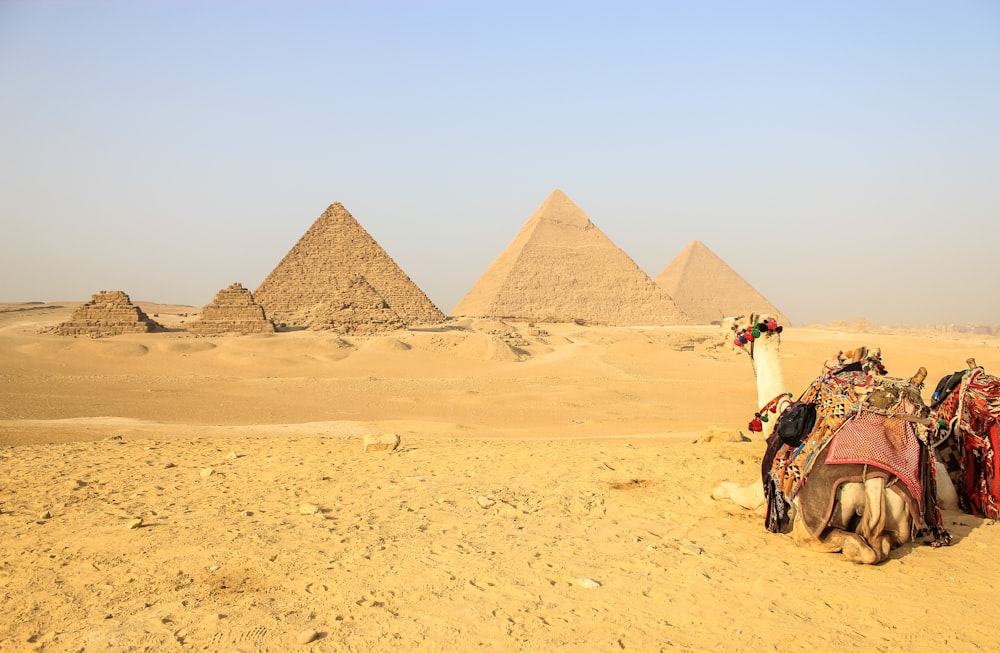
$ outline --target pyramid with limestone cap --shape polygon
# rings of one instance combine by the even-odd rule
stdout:
[[[637,266],[633,260],[594,225],[586,214],[560,190],[555,190],[525,224],[518,235],[490,266],[452,312],[452,316],[501,317],[560,322],[576,321],[612,325],[686,324],[690,322],[676,306],[667,293],[660,288]]]
[[[445,316],[344,207],[340,202],[331,205],[315,222],[261,284],[253,294],[256,301],[274,322],[288,326],[335,330],[339,332],[370,333],[444,321]]]
[[[700,241],[695,240],[688,244],[654,279],[674,300],[680,309],[698,323],[705,324],[719,321],[724,318],[753,312],[773,315],[781,322],[787,323],[787,318],[769,301]]]

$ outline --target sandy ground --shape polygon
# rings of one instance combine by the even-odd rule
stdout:
[[[994,650],[1000,526],[956,512],[944,515],[956,543],[947,549],[908,545],[874,568],[797,548],[788,536],[767,534],[759,517],[709,498],[717,479],[748,481],[758,476],[762,442],[738,440],[757,403],[749,359],[726,346],[715,327],[616,328],[471,321],[365,339],[302,331],[265,336],[200,338],[181,330],[195,309],[136,302],[172,331],[97,339],[41,335],[38,330],[67,319],[78,303],[0,304],[0,530],[2,537],[0,651],[657,651]],[[859,333],[814,327],[785,329],[782,345],[789,390],[799,393],[831,354],[861,345],[880,346],[890,374],[909,377],[920,364],[929,368],[929,387],[973,356],[990,371],[1000,370],[1000,338],[926,332]],[[402,437],[396,451],[364,451],[364,436],[392,432]]]

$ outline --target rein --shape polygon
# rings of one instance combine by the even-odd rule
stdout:
[[[766,414],[768,411],[772,413],[777,413],[777,407],[782,399],[786,399],[790,400],[794,395],[790,392],[785,392],[776,396],[759,409],[758,413],[761,415],[761,420],[767,422]]]

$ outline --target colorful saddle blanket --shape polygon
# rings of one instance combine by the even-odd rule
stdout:
[[[960,385],[934,408],[934,414],[941,422],[947,435],[938,448],[958,495],[960,507],[971,514],[996,520],[1000,518],[1000,378],[985,373],[982,368],[974,368],[963,375]]]

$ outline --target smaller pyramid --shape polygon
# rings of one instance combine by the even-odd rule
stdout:
[[[229,333],[241,334],[274,333],[274,327],[271,321],[266,318],[263,308],[254,301],[252,293],[239,283],[235,283],[217,292],[212,302],[203,308],[200,319],[188,325],[188,331],[202,335],[217,335]]]
[[[580,322],[620,326],[689,324],[690,320],[680,311],[671,298],[640,269],[631,258],[594,225],[584,211],[557,188],[523,226],[519,234],[495,260],[451,313],[452,316],[511,318],[557,322]]]
[[[151,319],[138,307],[133,304],[126,293],[117,291],[101,291],[93,295],[91,300],[77,308],[70,320],[59,325],[54,330],[55,334],[73,336],[83,335],[92,337],[113,336],[128,333],[145,333],[163,330],[162,326]]]
[[[345,208],[339,201],[329,206],[254,292],[256,300],[276,323],[294,327],[334,330],[343,333],[367,333],[404,328],[418,324],[442,323],[446,318],[440,311]]]
[[[726,317],[750,313],[763,313],[774,315],[779,322],[788,323],[787,317],[706,246],[701,242],[696,240],[689,243],[653,280],[670,295],[681,310],[699,324],[707,324],[720,321]]]
[[[363,276],[357,276],[341,288],[338,299],[333,302],[321,302],[303,315],[310,324],[309,329],[315,331],[328,330],[347,335],[371,335],[406,328],[407,322],[386,303]]]

